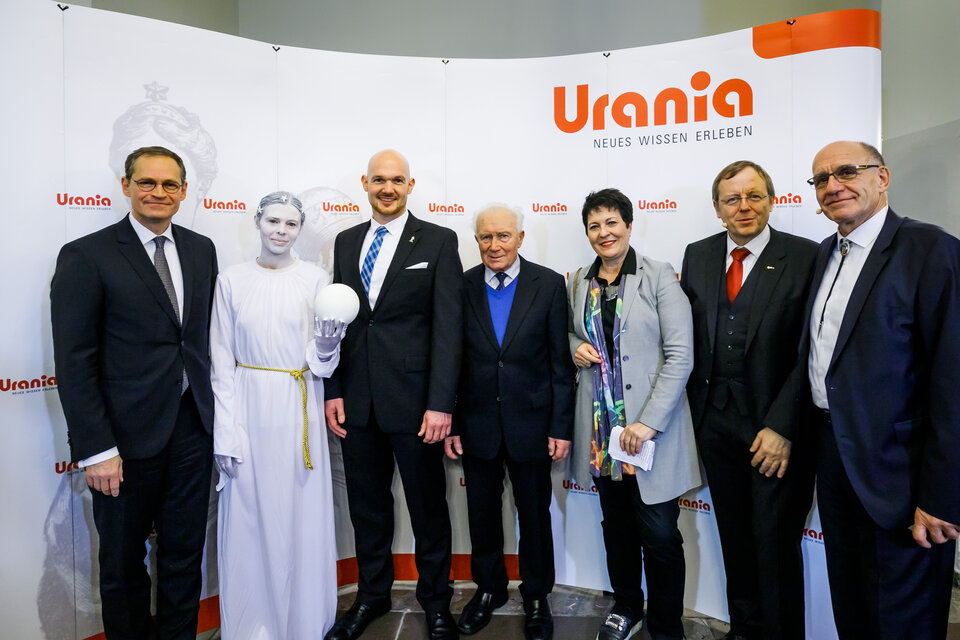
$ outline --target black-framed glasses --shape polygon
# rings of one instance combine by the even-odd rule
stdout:
[[[861,165],[842,165],[832,172],[826,172],[817,174],[807,180],[808,184],[818,189],[824,188],[832,175],[838,182],[845,183],[850,181],[857,177],[863,170],[874,168],[878,168],[883,165],[875,164],[863,164]]]
[[[770,196],[767,194],[762,195],[760,194],[752,194],[744,196],[734,196],[721,200],[720,203],[726,207],[730,208],[737,207],[744,200],[750,204],[760,204]]]
[[[158,183],[152,179],[143,179],[141,180],[131,180],[142,192],[151,192],[155,190]],[[179,191],[183,187],[182,183],[178,183],[173,181],[163,181],[160,185],[165,192],[169,194],[173,194]]]

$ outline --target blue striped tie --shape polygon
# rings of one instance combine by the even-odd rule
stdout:
[[[383,239],[387,232],[386,226],[381,226],[376,229],[375,235],[364,259],[361,272],[361,279],[364,290],[369,298],[370,283],[377,257],[380,251]]]

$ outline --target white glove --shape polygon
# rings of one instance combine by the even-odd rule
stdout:
[[[327,318],[321,319],[315,316],[315,343],[318,358],[322,361],[329,361],[346,332],[346,323],[337,319]]]
[[[241,462],[238,458],[226,455],[215,454],[214,456],[216,464],[221,474],[225,475],[232,479],[236,478],[238,474],[238,468]]]

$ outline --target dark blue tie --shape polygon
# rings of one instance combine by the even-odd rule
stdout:
[[[495,289],[498,291],[504,289],[504,283],[507,276],[504,272],[498,272],[494,274],[498,281],[498,283]]]

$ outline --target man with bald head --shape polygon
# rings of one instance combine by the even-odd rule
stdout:
[[[504,562],[502,511],[504,465],[509,472],[519,520],[519,569],[525,614],[525,636],[531,640],[546,640],[552,637],[553,625],[547,597],[554,585],[554,563],[550,511],[552,462],[566,457],[573,426],[573,389],[574,371],[567,340],[566,299],[563,276],[518,256],[524,237],[521,212],[498,204],[485,207],[475,215],[475,235],[482,263],[464,273],[464,335],[463,360],[452,435],[446,439],[446,453],[452,459],[462,456],[472,550],[471,568],[477,591],[460,616],[459,627],[464,634],[474,634],[488,624],[494,610],[506,602],[508,578]]]
[[[944,639],[949,612],[954,551],[960,523],[960,397],[957,393],[960,351],[960,241],[935,226],[898,216],[887,204],[891,174],[878,150],[866,143],[845,141],[830,143],[815,156],[811,180],[823,212],[839,229],[820,244],[801,343],[817,422],[817,491],[835,620],[840,638]]]
[[[361,182],[372,209],[372,219],[339,233],[335,241],[333,281],[351,286],[360,299],[360,313],[349,326],[341,347],[341,362],[325,388],[325,411],[328,428],[341,439],[349,508],[354,531],[359,577],[356,601],[325,637],[329,640],[348,640],[359,637],[370,622],[390,610],[393,576],[392,542],[394,529],[392,483],[395,462],[399,472],[415,538],[415,560],[419,577],[415,595],[426,613],[428,637],[437,640],[459,637],[449,610],[450,596],[451,529],[446,500],[442,445],[450,429],[460,367],[462,326],[461,297],[462,271],[455,232],[418,219],[406,210],[407,197],[415,185],[405,157],[389,149],[372,156]]]

